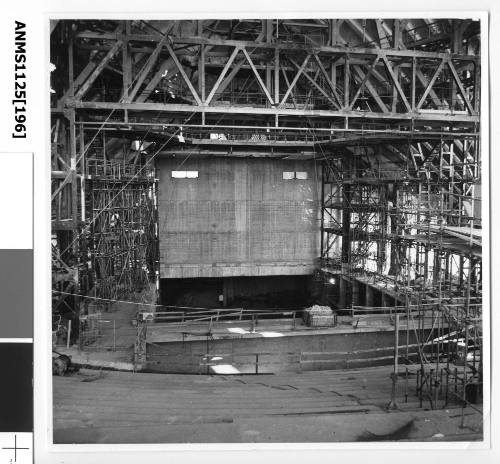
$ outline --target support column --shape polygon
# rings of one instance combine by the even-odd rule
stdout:
[[[390,307],[393,305],[391,299],[391,298],[387,293],[383,292],[381,292],[382,300],[382,306],[385,307]]]
[[[402,27],[401,20],[399,19],[394,19],[392,33],[393,31],[393,41],[392,45],[394,49],[398,50],[400,49],[400,45],[402,38]]]
[[[234,280],[231,278],[224,278],[223,281],[223,306],[225,307],[230,306],[233,304],[234,298]]]
[[[358,281],[354,280],[353,279],[352,286],[352,305],[358,305],[360,304],[359,295],[360,289],[360,285]]]
[[[374,306],[374,290],[370,285],[366,285],[366,306]]]
[[[347,306],[347,287],[349,284],[343,277],[341,274],[339,277],[339,293],[338,304],[337,304],[339,309],[345,309]]]
[[[126,103],[128,100],[128,96],[132,81],[132,64],[130,54],[130,48],[128,38],[129,34],[130,36],[131,28],[130,21],[123,21],[123,34],[122,61],[122,69],[123,73],[122,78],[123,91],[122,96],[122,100]]]
[[[344,184],[343,187],[343,198],[342,221],[342,240],[341,257],[342,267],[345,267],[345,271],[348,271],[348,267],[350,258],[350,202],[351,197],[350,185]]]
[[[347,184],[343,184],[343,191],[342,200],[343,204],[342,215],[342,233],[341,256],[341,268],[342,272],[340,277],[339,296],[339,308],[346,308],[349,303],[349,292],[350,282],[343,276],[349,276],[350,274],[349,268],[350,268],[350,215],[351,217],[350,208],[350,203],[351,195],[350,186]],[[343,162],[344,166],[348,163]]]
[[[390,221],[389,231],[392,236],[396,236],[398,232],[399,217],[396,213],[397,209],[397,189],[395,184],[389,184],[387,192],[387,196],[389,216],[389,223]],[[389,275],[398,275],[398,243],[396,239],[390,240],[390,258]]]
[[[460,53],[462,40],[462,21],[455,18],[452,22],[452,36],[451,51],[456,54]],[[450,101],[450,109],[454,110],[457,98],[456,99],[457,91],[457,87],[454,79],[451,79],[450,86],[450,93],[449,97]]]

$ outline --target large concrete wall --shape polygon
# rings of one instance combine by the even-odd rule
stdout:
[[[254,158],[240,159],[233,158],[191,159],[168,158],[158,160],[159,178],[159,210],[160,272],[162,278],[217,277],[310,274],[314,268],[314,260],[319,254],[319,231],[318,190],[320,183],[320,168],[310,161],[289,161],[266,158]],[[199,172],[198,179],[176,179],[171,177],[172,170],[195,170]],[[308,173],[308,180],[283,180],[283,171],[302,171]]]

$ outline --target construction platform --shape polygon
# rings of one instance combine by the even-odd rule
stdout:
[[[338,317],[335,327],[308,327],[299,319],[262,319],[258,322],[246,320],[226,320],[213,321],[208,325],[206,321],[183,323],[147,324],[146,347],[146,359],[142,366],[144,370],[167,373],[224,374],[250,374],[288,372],[301,372],[311,370],[338,369],[391,364],[394,358],[395,334],[395,315],[385,314]],[[434,324],[430,317],[412,318],[408,326],[405,317],[400,316],[399,337],[401,341],[400,356],[416,355],[419,345],[426,342],[418,339],[419,335],[428,337]]]

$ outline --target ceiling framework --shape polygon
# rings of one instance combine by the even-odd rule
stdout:
[[[278,20],[246,21],[231,21],[211,21],[109,21],[98,26],[90,21],[61,22],[53,33],[65,37],[54,58],[59,85],[53,100],[58,111],[76,110],[82,122],[130,130],[146,130],[140,123],[156,124],[160,130],[174,132],[182,127],[184,139],[204,140],[220,133],[228,140],[249,140],[258,133],[266,140],[285,140],[310,132],[316,141],[351,132],[389,131],[405,135],[418,134],[472,133],[478,124],[480,59],[464,36],[474,26],[469,20],[454,28],[445,21],[408,28],[416,22],[393,21],[388,34],[388,21],[372,20],[348,20],[289,21]],[[432,31],[449,31],[449,49],[429,52],[422,42],[430,39]]]

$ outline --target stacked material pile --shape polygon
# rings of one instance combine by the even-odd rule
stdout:
[[[303,317],[304,321],[308,326],[313,327],[332,327],[336,325],[336,316],[333,312],[330,307],[326,306],[313,305],[311,308],[306,308],[303,312]]]

